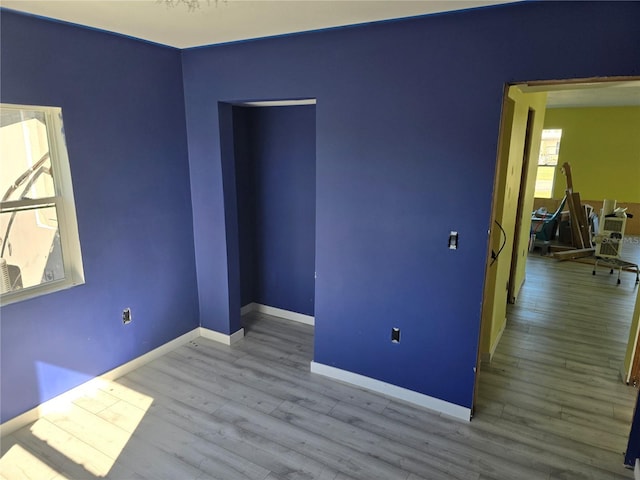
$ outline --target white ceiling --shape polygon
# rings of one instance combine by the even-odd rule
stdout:
[[[578,84],[569,84],[550,86],[523,87],[522,91],[547,91],[547,108],[593,107],[634,106],[640,106],[640,80],[630,80],[628,81],[613,81],[593,82]]]
[[[199,0],[199,7],[190,11],[184,3],[169,8],[163,0],[0,0],[0,5],[7,8],[127,35],[161,44],[182,48],[222,43],[398,18],[507,3],[518,0],[483,0],[479,1],[455,0],[434,1],[428,0]]]

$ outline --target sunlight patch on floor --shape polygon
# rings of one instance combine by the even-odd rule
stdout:
[[[65,401],[49,402],[40,410],[47,413],[34,423],[15,432],[10,437],[14,443],[0,459],[0,479],[49,479],[62,480],[70,472],[86,472],[86,477],[104,477],[108,475],[153,402],[153,398],[114,382],[96,379],[82,387],[81,391],[65,397]],[[48,465],[68,465],[58,472]]]
[[[10,479],[51,479],[56,478],[60,479],[65,478],[36,456],[18,444],[14,444],[0,459],[0,478],[9,480]]]

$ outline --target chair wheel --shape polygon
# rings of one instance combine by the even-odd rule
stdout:
[[[594,269],[592,272],[592,276],[593,274],[595,277],[596,273]]]
[[[614,272],[614,271],[612,268],[610,271],[610,274],[613,274]]]
[[[621,281],[619,278],[617,281],[618,286],[620,283],[621,285]]]

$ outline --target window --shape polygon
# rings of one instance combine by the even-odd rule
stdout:
[[[3,305],[70,287],[84,282],[84,278],[68,157],[64,138],[61,108],[0,104],[0,298]]]
[[[562,129],[544,129],[542,133],[535,188],[535,197],[540,198],[552,198],[555,173],[558,162],[560,144],[562,133]]]

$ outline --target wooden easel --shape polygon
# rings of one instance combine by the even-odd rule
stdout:
[[[570,213],[570,220],[572,236],[572,243],[575,249],[589,249],[592,247],[588,223],[585,212],[581,204],[580,194],[573,191],[573,185],[571,171],[569,163],[565,162],[562,167],[563,173],[565,174],[567,183],[566,195]]]

